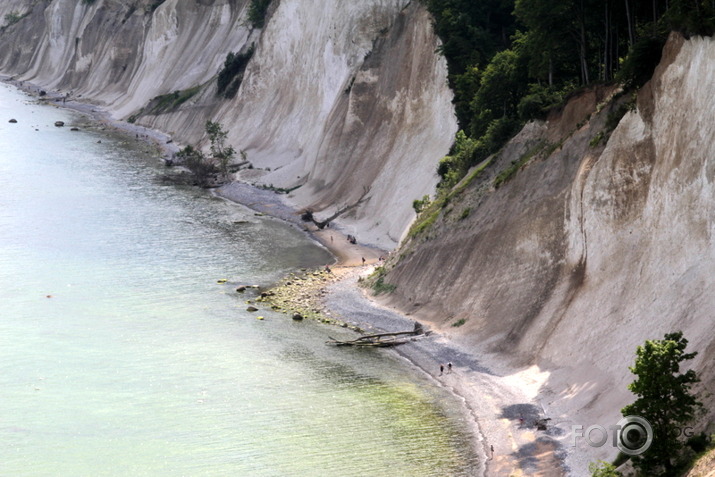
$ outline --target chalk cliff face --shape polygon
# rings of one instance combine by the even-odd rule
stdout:
[[[626,113],[605,144],[597,138],[606,131],[605,122],[629,97],[610,102],[611,90],[596,89],[582,94],[545,123],[530,123],[479,176],[444,208],[431,231],[404,244],[401,258],[384,280],[396,286],[387,303],[409,311],[477,350],[495,352],[517,364],[538,363],[552,373],[541,392],[568,414],[550,416],[567,424],[617,423],[620,408],[633,399],[625,386],[634,379],[627,368],[634,363],[636,347],[648,339],[661,339],[667,333],[681,329],[690,342],[689,349],[700,353],[692,364],[702,377],[701,390],[712,390],[715,380],[713,318],[715,303],[713,272],[715,265],[715,94],[715,40],[708,38],[685,39],[672,35],[653,80],[640,91],[632,111]],[[513,162],[531,155],[532,159],[507,182],[496,189],[493,179]],[[713,396],[705,393],[701,395],[712,410]],[[462,318],[467,321],[459,327],[450,326]]]
[[[354,202],[369,188],[368,199],[340,222],[361,240],[392,249],[414,216],[410,202],[434,191],[436,163],[449,149],[456,127],[446,76],[446,62],[434,52],[438,46],[429,15],[419,3],[406,0],[366,0],[358,2],[327,2],[316,0],[274,0],[263,31],[252,29],[247,20],[248,0],[166,0],[157,7],[153,1],[96,0],[89,6],[77,0],[53,0],[49,2],[10,0],[0,5],[0,16],[12,12],[28,15],[0,35],[0,71],[51,89],[66,91],[103,107],[119,120],[135,116],[137,123],[168,132],[184,143],[202,141],[206,119],[219,121],[230,132],[228,142],[244,152],[255,168],[248,179],[295,190],[290,199],[299,207],[312,207],[318,217],[331,215],[338,206]],[[235,98],[227,99],[216,94],[216,77],[228,53],[246,52],[253,44],[255,49]],[[197,87],[194,95],[177,109],[141,112],[153,97]]]
[[[699,355],[694,363],[707,390],[715,386],[715,341],[713,337],[715,241],[715,41],[696,37],[687,41],[675,35],[668,41],[661,66],[611,133],[605,124],[629,98],[613,98],[614,89],[598,88],[584,92],[544,123],[531,123],[493,159],[491,164],[445,205],[432,228],[406,242],[392,260],[385,281],[397,286],[387,301],[459,339],[467,346],[508,357],[516,364],[538,363],[550,372],[541,393],[552,397],[563,423],[607,425],[618,421],[619,409],[632,399],[626,390],[636,345],[681,329]],[[340,222],[360,239],[389,248],[396,244],[413,218],[412,200],[434,192],[436,163],[447,152],[456,130],[444,60],[434,53],[438,44],[422,4],[405,0],[322,1],[318,0],[273,0],[264,30],[251,29],[246,20],[248,0],[166,0],[153,10],[154,1],[97,0],[89,6],[78,0],[5,0],[0,3],[0,17],[16,12],[27,16],[0,32],[0,72],[91,100],[119,118],[137,117],[137,122],[169,133],[185,143],[201,141],[206,119],[219,121],[230,131],[229,142],[245,152],[255,167],[249,179],[284,188],[299,187],[289,196],[297,206],[314,208],[320,218],[357,199],[369,187],[368,200]],[[216,95],[216,76],[229,52],[246,52],[253,43],[256,47],[234,99]],[[155,96],[193,88],[197,91],[179,107],[161,112],[143,110]],[[524,157],[527,164],[497,188],[496,175]],[[712,396],[702,396],[712,409]]]

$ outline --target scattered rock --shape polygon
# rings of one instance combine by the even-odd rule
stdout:
[[[79,128],[75,127],[73,127],[69,130],[74,131],[79,131]]]
[[[53,124],[57,127],[62,127],[66,124],[62,121],[57,121]]]
[[[240,286],[236,288],[236,291],[240,293],[244,293],[247,288],[246,286]]]
[[[259,310],[256,307],[252,306],[248,306],[246,310],[250,312],[254,312]]]
[[[299,313],[295,313],[292,315],[292,319],[296,321],[301,321],[305,318]]]
[[[259,320],[263,320],[265,319],[264,316],[259,316],[255,319]]]
[[[9,123],[15,123],[19,122],[15,119],[13,118],[9,120]]]

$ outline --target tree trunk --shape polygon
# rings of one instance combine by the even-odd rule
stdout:
[[[633,25],[631,16],[629,0],[625,0],[625,5],[627,24],[628,28],[629,40],[629,47],[632,47],[634,43],[634,36]]]

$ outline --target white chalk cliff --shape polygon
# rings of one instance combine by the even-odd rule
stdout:
[[[600,87],[582,93],[547,121],[531,123],[499,153],[492,164],[449,202],[429,230],[406,242],[384,280],[397,286],[387,302],[446,332],[474,350],[495,354],[519,367],[536,363],[548,377],[541,389],[545,410],[564,426],[615,423],[632,396],[626,389],[638,344],[681,329],[699,355],[692,365],[702,376],[701,391],[715,387],[715,277],[715,40],[671,35],[653,80],[640,91],[634,108],[606,135],[606,120],[628,97],[612,102],[613,88]],[[90,6],[79,0],[2,0],[0,16],[15,12],[26,16],[0,32],[0,72],[98,104],[120,120],[136,115],[138,123],[169,133],[185,144],[202,140],[205,120],[219,121],[230,131],[229,142],[245,152],[255,167],[253,180],[293,190],[289,199],[298,207],[309,207],[326,217],[339,206],[355,201],[368,186],[370,199],[339,221],[348,233],[385,248],[394,248],[414,218],[411,201],[434,192],[437,161],[447,153],[457,129],[444,59],[435,53],[439,44],[422,3],[408,0],[273,0],[264,29],[251,29],[246,22],[248,0],[95,0]],[[236,95],[230,100],[216,94],[216,77],[228,52],[246,52],[253,43],[256,47]],[[193,88],[198,91],[177,109],[168,112],[142,111],[156,96]],[[531,159],[506,183],[497,188],[493,178],[527,154]],[[581,448],[592,459],[614,457],[612,448]],[[703,400],[713,409],[713,395],[703,394]]]
[[[95,103],[120,120],[137,114],[156,96],[201,86],[200,90],[176,111],[139,115],[136,122],[171,134],[184,143],[201,141],[206,119],[220,122],[230,133],[227,141],[245,152],[256,169],[251,180],[284,188],[297,188],[290,198],[297,207],[310,207],[319,217],[331,215],[338,206],[354,202],[370,187],[369,200],[340,220],[347,230],[366,242],[393,249],[414,217],[411,201],[432,192],[437,179],[436,162],[448,151],[457,128],[446,78],[446,61],[434,52],[439,46],[429,15],[420,3],[407,0],[362,0],[358,2],[328,2],[316,0],[274,0],[263,31],[252,29],[247,20],[248,0],[190,0],[142,1],[96,0],[89,5],[77,0],[54,0],[47,2],[9,0],[0,4],[0,17],[11,12],[28,15],[0,34],[0,72]],[[246,52],[252,44],[256,47],[236,96],[230,100],[216,94],[216,78],[229,52]]]
[[[597,138],[606,131],[606,121],[629,97],[610,102],[614,89],[599,87],[581,94],[547,121],[531,123],[500,153],[499,157],[442,210],[434,228],[403,246],[402,258],[384,280],[397,288],[385,301],[444,331],[471,349],[493,354],[518,366],[538,365],[547,377],[539,391],[547,414],[564,429],[567,440],[571,425],[614,424],[620,419],[620,409],[634,399],[626,387],[634,378],[627,367],[634,365],[636,347],[648,339],[662,339],[666,333],[681,330],[689,341],[688,350],[700,353],[689,365],[696,369],[703,381],[696,387],[708,413],[694,424],[702,430],[713,420],[715,373],[715,274],[715,101],[715,41],[711,38],[685,38],[672,34],[653,80],[641,89],[632,110],[625,114],[605,144]],[[495,188],[496,175],[523,157],[532,157],[509,181]],[[591,448],[583,442],[579,452],[593,460],[615,458],[613,447]],[[465,319],[460,327],[450,326]]]

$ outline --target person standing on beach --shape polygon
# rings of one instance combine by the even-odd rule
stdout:
[[[450,361],[447,366],[448,370],[447,373],[450,374],[452,370],[452,364]]]
[[[444,371],[444,365],[442,364],[440,364],[440,375],[441,377]]]
[[[366,260],[363,256],[362,259],[362,264],[365,265]]]

